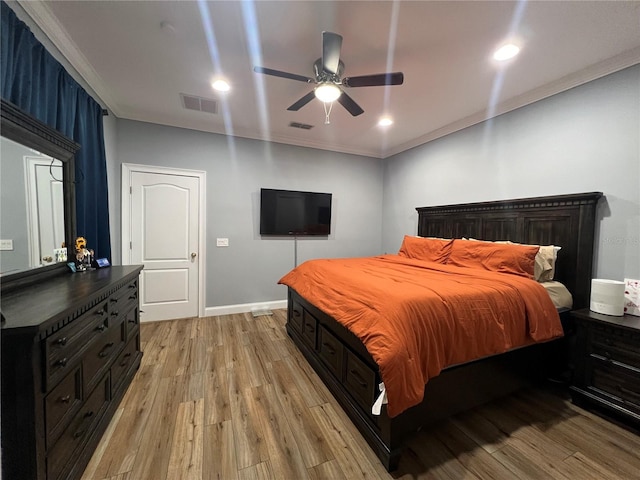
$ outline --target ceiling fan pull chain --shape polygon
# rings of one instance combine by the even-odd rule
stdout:
[[[330,123],[330,115],[333,104],[333,102],[323,102],[325,113],[325,120],[324,124],[327,125],[331,124]],[[327,107],[327,104],[329,104],[329,107]]]

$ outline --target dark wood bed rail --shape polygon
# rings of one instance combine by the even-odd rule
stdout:
[[[554,245],[562,247],[558,255],[555,278],[566,286],[574,297],[574,308],[582,308],[589,305],[591,278],[594,250],[593,234],[596,222],[596,208],[599,199],[603,196],[602,191],[554,196],[529,198],[416,208],[419,216],[417,235],[427,237],[458,238],[471,238],[494,241],[499,240],[507,240],[519,243],[545,245]]]

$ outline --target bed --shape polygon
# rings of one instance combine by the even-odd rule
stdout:
[[[334,311],[331,302],[298,285],[296,289],[289,287],[288,300],[287,333],[338,401],[388,470],[396,470],[405,439],[414,432],[434,422],[512,392],[541,378],[564,371],[568,368],[567,359],[568,338],[571,331],[566,307],[553,312],[562,321],[560,332],[552,331],[538,342],[516,343],[517,348],[508,348],[502,353],[470,358],[437,369],[439,374],[429,376],[426,385],[420,385],[420,403],[400,408],[390,400],[392,392],[389,388],[390,405],[381,405],[381,367],[388,380],[390,369],[382,362],[378,350],[372,355],[363,342],[362,333],[349,324],[349,329],[326,312]],[[526,245],[554,245],[563,247],[555,265],[554,279],[562,283],[572,293],[574,309],[588,306],[596,222],[596,206],[603,193],[591,192],[557,196],[418,208],[418,236],[449,239],[479,239],[487,241],[508,241]],[[375,267],[388,261],[393,269],[398,256],[382,256],[375,259]],[[336,280],[332,287],[342,294],[350,290],[349,285],[342,285]],[[375,402],[381,410],[379,414],[371,413]],[[494,280],[481,275],[477,282]],[[367,344],[371,350],[370,338],[366,337]]]

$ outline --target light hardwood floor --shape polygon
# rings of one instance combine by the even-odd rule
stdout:
[[[579,480],[640,478],[640,437],[572,405],[567,399],[548,391],[527,390],[457,416],[416,435],[408,444],[396,473],[388,474],[328,391],[285,334],[286,310],[277,310],[273,316],[254,317],[243,314],[142,324],[141,329],[143,363],[85,472],[82,480],[297,479],[545,479]]]

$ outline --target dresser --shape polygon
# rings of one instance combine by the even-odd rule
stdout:
[[[640,317],[627,315],[620,317],[599,314],[586,309],[571,312],[576,325],[576,346],[574,358],[575,369],[573,382],[570,388],[574,403],[587,407],[594,407],[636,427],[640,426]]]
[[[2,467],[3,479],[75,479],[80,478],[110,420],[140,365],[142,354],[140,346],[138,279],[142,266],[115,266],[110,268],[74,273],[68,272],[40,282],[3,293],[1,301],[2,317]]]

